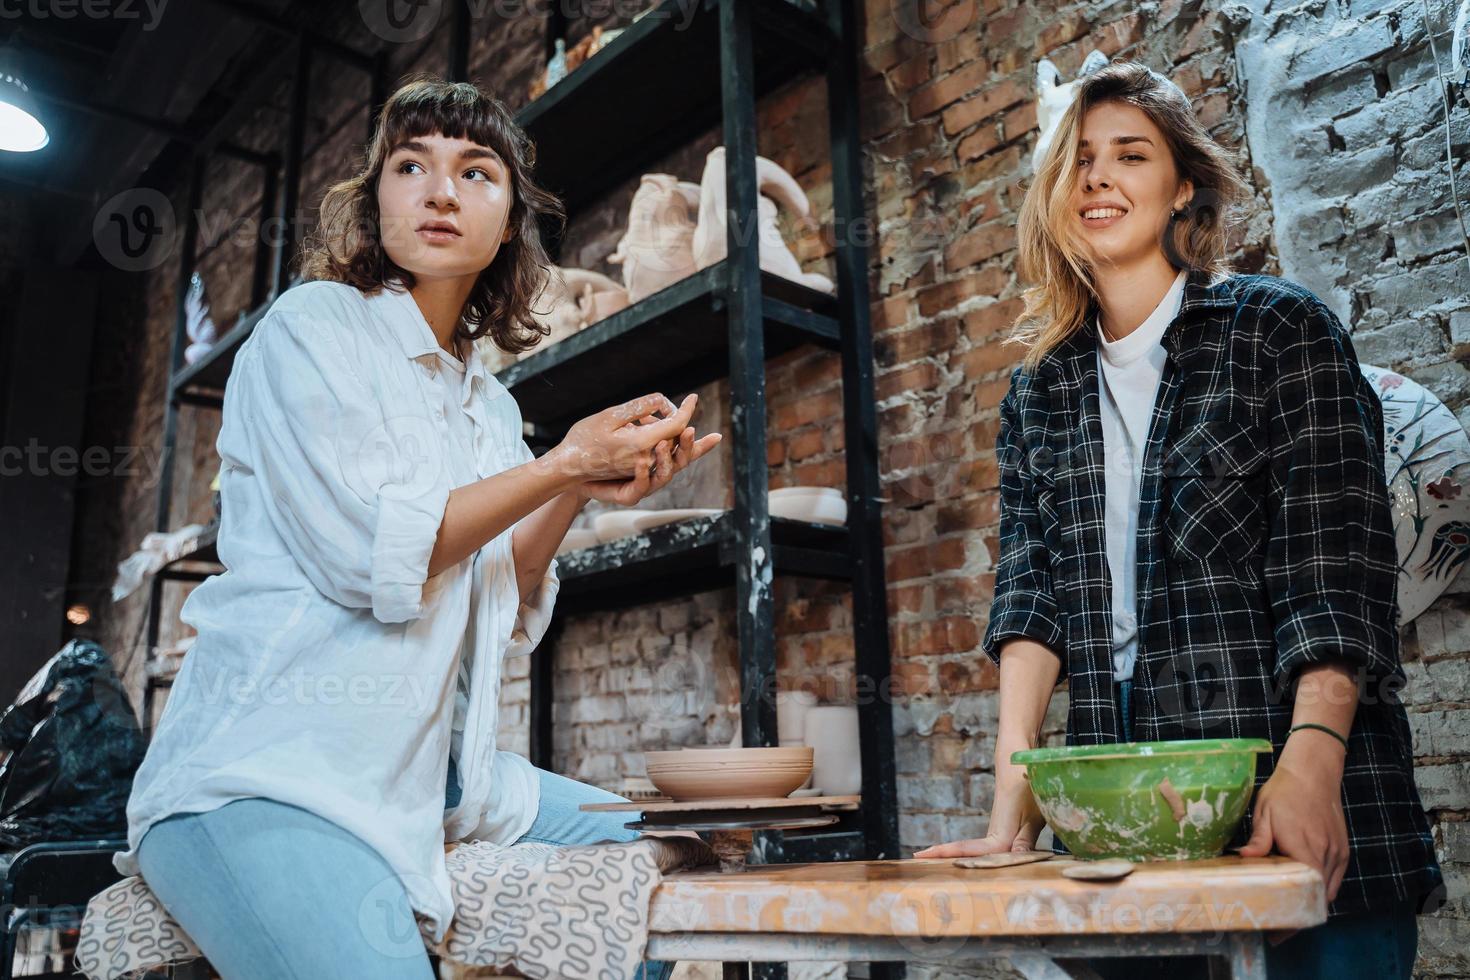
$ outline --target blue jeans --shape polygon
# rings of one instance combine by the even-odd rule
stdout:
[[[1266,943],[1267,977],[1277,980],[1409,980],[1417,953],[1417,925],[1412,904],[1396,909],[1335,917],[1317,926],[1299,932],[1277,946]],[[1144,980],[1205,975],[1207,968],[1199,957],[1170,956],[1142,958],[1110,958],[1091,961],[1089,965],[1106,980]],[[1132,680],[1118,681],[1116,690],[1125,740],[1133,740]]]
[[[1317,926],[1300,931],[1278,945],[1265,944],[1266,973],[1269,980],[1410,980],[1417,952],[1417,925],[1412,904],[1396,909],[1338,916]],[[1177,978],[1207,976],[1208,969],[1203,958],[1190,956],[1166,956],[1162,957],[1112,957],[1090,959],[1087,964],[1105,980],[1173,980]]]
[[[138,846],[138,861],[143,878],[224,980],[348,977],[358,980],[434,980],[434,973],[400,878],[373,848],[340,826],[298,807],[259,797],[233,801],[210,812],[174,814],[152,825]],[[540,771],[541,803],[532,827],[520,840],[569,845],[638,837],[622,825],[637,813],[582,813],[581,803],[615,801],[620,797],[549,772]],[[638,973],[647,980],[665,980],[673,964],[649,961]],[[452,763],[446,786],[446,806],[457,803],[461,790]]]

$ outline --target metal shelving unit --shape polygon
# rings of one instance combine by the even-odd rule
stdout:
[[[500,372],[528,422],[548,445],[587,412],[648,391],[682,392],[720,376],[730,379],[733,430],[726,439],[735,472],[735,508],[725,513],[560,557],[561,590],[555,622],[543,645],[555,643],[565,613],[614,608],[734,585],[738,622],[743,740],[749,746],[777,744],[774,698],[776,673],[772,575],[783,574],[848,581],[852,591],[856,668],[882,691],[891,672],[886,610],[866,248],[854,235],[838,236],[836,298],[761,272],[758,265],[755,100],[760,94],[797,77],[826,74],[836,227],[853,229],[864,214],[857,102],[857,11],[852,0],[828,0],[820,14],[786,0],[706,0],[684,7],[681,21],[649,14],[527,108],[519,120],[537,144],[543,182],[574,209],[633,177],[666,153],[721,123],[729,162],[727,194],[731,215],[727,259]],[[807,342],[841,351],[849,521],[845,529],[826,528],[770,518],[767,498],[765,360]],[[859,706],[864,785],[862,807],[830,833],[805,837],[759,834],[756,855],[766,862],[897,857],[898,837],[891,704],[871,697]],[[551,763],[552,657],[540,656],[532,672],[532,757],[539,766]],[[874,977],[900,968],[875,964]]]

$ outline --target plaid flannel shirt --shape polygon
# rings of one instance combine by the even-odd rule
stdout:
[[[1257,789],[1269,777],[1292,721],[1295,674],[1308,663],[1344,662],[1359,672],[1361,696],[1350,737],[1341,790],[1352,856],[1332,914],[1384,907],[1398,900],[1434,905],[1443,889],[1426,818],[1414,782],[1410,729],[1397,692],[1403,685],[1397,626],[1397,555],[1384,467],[1382,406],[1360,371],[1350,338],[1334,314],[1307,290],[1271,276],[1233,276],[1214,281],[1204,272],[1190,272],[1179,312],[1161,340],[1167,352],[1142,463],[1137,551],[1138,653],[1134,677],[1134,738],[1141,740],[1260,737],[1271,740],[1276,752],[1259,758]],[[1122,741],[1111,659],[1111,581],[1105,542],[1105,478],[1094,317],[1081,329],[1045,357],[1031,376],[1017,368],[1002,406],[997,446],[1001,501],[1000,546],[994,597],[982,646],[997,663],[1005,639],[1030,637],[1058,653],[1069,687],[1068,745]],[[1231,844],[1244,844],[1252,827],[1249,814]]]

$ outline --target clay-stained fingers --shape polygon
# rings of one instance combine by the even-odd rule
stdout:
[[[638,422],[648,417],[662,414],[666,416],[677,413],[677,408],[673,402],[661,393],[651,393],[628,401],[609,409],[613,419],[619,425]]]
[[[632,430],[635,436],[644,447],[650,448],[662,440],[675,440],[688,425],[697,405],[698,396],[690,393],[672,414],[651,424],[637,426]]]

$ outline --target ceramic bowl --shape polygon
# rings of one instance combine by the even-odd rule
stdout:
[[[839,499],[844,499],[844,492],[836,488],[804,486],[794,486],[770,490],[768,496],[771,501],[814,497]]]
[[[556,553],[558,555],[595,546],[601,542],[595,530],[583,528],[573,528],[568,530],[561,544]]]
[[[651,528],[673,523],[716,515],[724,512],[719,509],[681,509],[637,511],[633,524],[637,533],[641,533]]]
[[[772,516],[792,520],[831,525],[844,525],[847,517],[847,503],[839,492],[786,494],[781,491],[771,491],[769,509]],[[826,488],[785,488],[789,490],[822,490]]]
[[[593,519],[593,527],[598,540],[603,543],[638,534],[636,523],[641,512],[627,510],[611,510],[596,515]]]
[[[802,785],[811,773],[813,754],[808,746],[754,748],[698,748],[669,751],[646,752],[647,776],[660,791],[677,801],[741,798],[783,798]]]
[[[1032,793],[1052,830],[1076,858],[1124,858],[1135,861],[1204,859],[1220,855],[1241,821],[1253,793],[1257,754],[1272,752],[1271,742],[1263,739],[1216,739],[1106,744],[1029,749],[1012,753],[1013,764],[1024,765]]]

